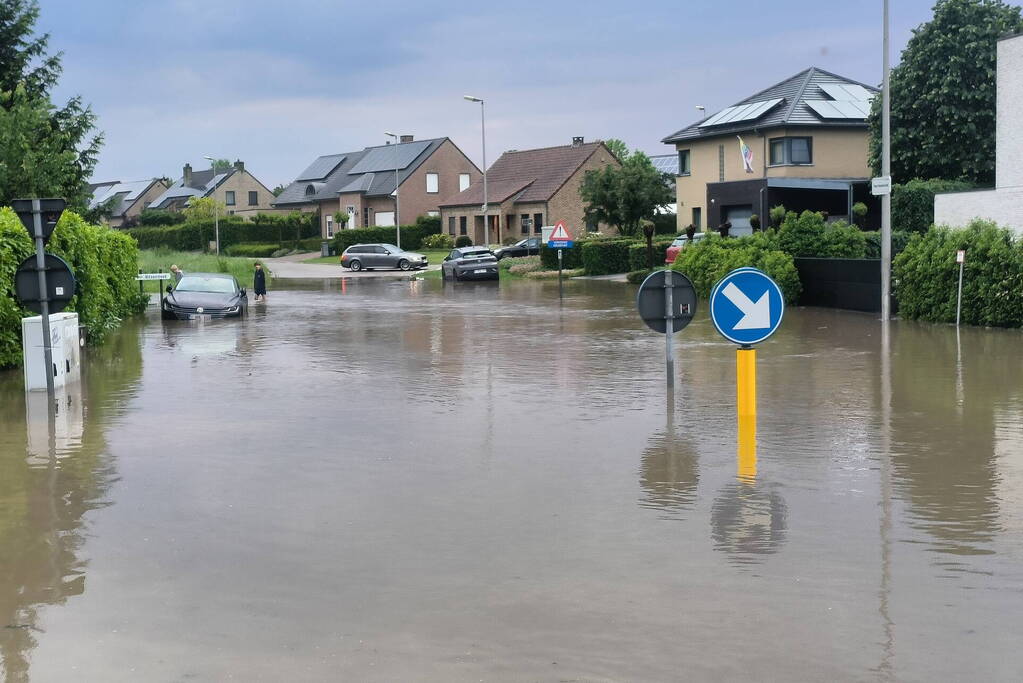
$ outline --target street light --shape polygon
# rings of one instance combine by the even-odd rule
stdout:
[[[398,217],[399,213],[399,191],[398,186],[399,156],[397,147],[399,143],[399,137],[393,133],[385,131],[385,135],[395,139],[395,150],[394,154],[395,162],[395,192],[394,190],[395,204],[394,222],[396,229],[396,245],[400,251],[401,246],[400,233],[400,225]]]
[[[479,103],[481,107],[482,160],[483,166],[483,200],[484,234],[484,246],[488,246],[489,240],[488,204],[487,183],[487,170],[485,140],[485,111],[484,100],[470,95],[464,95],[463,98],[470,102]],[[498,221],[498,241],[501,242],[500,225]]]
[[[705,107],[702,105],[696,105],[695,108],[700,111],[702,112],[705,111]]]
[[[219,222],[216,197],[214,191],[213,198],[214,202],[213,209],[214,207],[215,229],[216,253],[219,257],[220,253]],[[216,175],[215,168],[215,159],[209,156],[204,156],[204,158],[211,161],[211,182]]]

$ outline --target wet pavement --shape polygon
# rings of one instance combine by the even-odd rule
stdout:
[[[672,410],[664,399],[663,340],[643,327],[633,311],[634,288],[614,283],[572,281],[559,308],[556,282],[513,281],[500,284],[345,280],[282,283],[243,320],[206,323],[130,322],[105,347],[89,351],[81,387],[64,399],[51,436],[36,400],[25,401],[19,372],[0,373],[0,666],[6,681],[360,680],[365,681],[1020,680],[1023,668],[1023,384],[1022,333],[897,323],[883,340],[879,323],[867,316],[815,309],[789,310],[781,331],[759,350],[759,442],[756,462],[736,460],[733,346],[718,338],[704,312],[678,338],[677,390]]]
[[[359,279],[394,278],[407,280],[415,275],[415,271],[411,272],[402,271],[398,269],[351,271],[340,266],[339,262],[334,264],[314,263],[306,263],[307,260],[316,258],[316,254],[310,253],[304,253],[277,258],[264,259],[264,262],[271,272],[274,278],[281,279],[338,279],[345,278],[355,280]],[[433,264],[428,266],[426,270],[440,270],[440,264]]]

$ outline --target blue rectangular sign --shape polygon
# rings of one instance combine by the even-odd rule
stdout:
[[[565,248],[572,248],[574,244],[574,241],[568,240],[569,241],[557,240],[548,241],[548,248],[556,248],[560,249]]]

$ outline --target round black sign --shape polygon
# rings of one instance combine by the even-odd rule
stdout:
[[[46,285],[49,302],[49,313],[56,313],[64,310],[76,292],[76,281],[69,265],[58,256],[46,252],[45,257]],[[24,307],[37,313],[42,312],[38,275],[36,267],[36,256],[34,255],[22,261],[15,275],[15,294]]]
[[[683,274],[669,270],[662,270],[650,274],[643,282],[637,295],[637,309],[644,322],[655,332],[665,333],[668,328],[668,320],[671,319],[671,332],[675,333],[685,328],[694,317],[697,305],[697,295],[691,281]],[[672,294],[672,304],[670,312],[666,310],[666,293],[669,289]]]

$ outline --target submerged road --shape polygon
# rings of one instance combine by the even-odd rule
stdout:
[[[409,279],[417,271],[384,270],[364,271],[354,272],[341,267],[339,263],[331,264],[313,264],[303,262],[309,259],[316,258],[314,254],[304,253],[277,258],[264,259],[263,263],[268,267],[275,279],[339,279],[343,278],[360,279],[388,278]],[[426,270],[436,270],[440,268],[439,264],[431,264]]]
[[[247,319],[206,323],[161,322],[155,310],[86,354],[84,381],[64,398],[52,436],[37,401],[25,401],[19,372],[0,373],[0,670],[9,681],[324,681],[1019,680],[1023,659],[1019,638],[1023,599],[1023,333],[895,323],[887,355],[872,317],[824,310],[789,309],[780,333],[759,347],[759,442],[755,461],[736,461],[735,350],[718,336],[703,311],[677,339],[677,393],[666,408],[662,341],[634,315],[632,287],[597,281],[571,281],[559,306],[556,283],[521,281],[494,283],[349,279],[308,282],[276,280],[268,303],[252,305]]]

